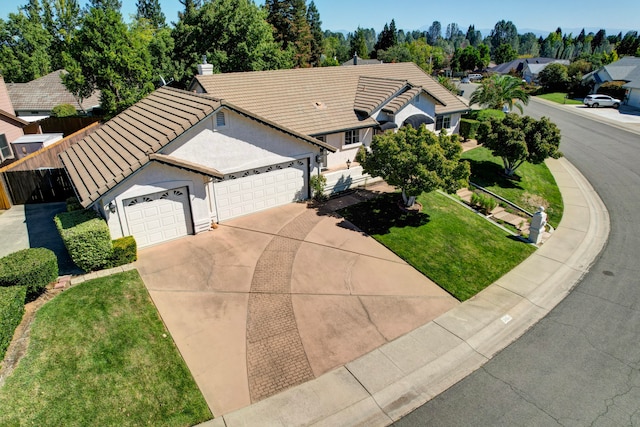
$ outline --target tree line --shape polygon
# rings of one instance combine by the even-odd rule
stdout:
[[[542,56],[580,61],[580,71],[586,72],[617,59],[619,55],[640,55],[640,38],[636,31],[610,36],[602,29],[596,33],[564,34],[560,28],[543,38],[530,33],[519,34],[513,22],[500,20],[485,38],[472,24],[465,33],[455,22],[444,26],[435,20],[426,31],[407,31],[397,28],[393,19],[378,33],[372,28],[360,28],[346,34],[323,30],[320,15],[313,1],[299,0],[266,0],[262,8],[250,0],[179,0],[183,7],[176,22],[168,23],[158,0],[136,0],[136,15],[127,23],[121,13],[121,0],[90,0],[85,8],[81,8],[78,0],[30,0],[5,20],[0,19],[0,72],[8,82],[27,82],[59,69],[65,69],[64,84],[78,99],[86,98],[96,89],[100,89],[102,106],[108,117],[128,107],[160,85],[170,82],[176,87],[185,87],[197,71],[197,66],[205,57],[216,73],[338,65],[351,59],[355,53],[362,59],[374,58],[387,62],[414,62],[430,74],[448,68],[457,71],[483,69],[492,61],[502,63],[520,57]]]

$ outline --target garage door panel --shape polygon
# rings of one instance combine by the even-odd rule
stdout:
[[[218,220],[223,221],[238,216],[289,203],[306,198],[307,190],[307,163],[300,161],[293,164],[285,164],[281,167],[273,166],[268,171],[231,180],[214,183],[214,190],[218,212]]]
[[[134,236],[139,247],[147,246],[193,233],[192,228],[188,192],[186,188],[180,188],[146,195],[124,200],[125,215],[128,225],[130,234]]]

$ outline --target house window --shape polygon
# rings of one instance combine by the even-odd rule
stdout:
[[[226,119],[225,114],[223,111],[219,111],[216,115],[216,127],[222,127],[226,126]]]
[[[1,162],[7,159],[12,158],[14,157],[11,149],[4,134],[0,134],[0,162]]]
[[[350,130],[345,132],[345,140],[344,145],[346,145],[355,144],[360,142],[360,139],[359,130]]]
[[[436,131],[440,130],[444,128],[447,129],[451,127],[451,116],[449,115],[438,115],[436,118]]]
[[[315,137],[316,139],[322,142],[325,142],[326,144],[326,135],[320,135]]]

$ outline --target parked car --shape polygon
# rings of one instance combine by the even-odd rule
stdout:
[[[471,73],[473,74],[469,74],[468,77],[471,80],[479,80],[483,78],[483,75],[478,73]]]
[[[468,78],[470,77],[465,77],[461,79],[461,83],[469,83],[472,81]]]
[[[595,108],[600,107],[609,107],[618,108],[622,102],[620,100],[607,95],[599,94],[595,94],[593,95],[589,95],[585,97],[583,102],[586,106]]]

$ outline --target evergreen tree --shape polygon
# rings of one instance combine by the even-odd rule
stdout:
[[[365,34],[365,30],[360,27],[358,27],[356,31],[351,38],[350,43],[350,52],[354,55],[356,55],[361,58],[365,59],[369,58],[369,51],[367,47]]]
[[[293,50],[295,67],[306,67],[310,65],[311,57],[311,46],[313,38],[311,31],[310,25],[307,19],[307,12],[305,0],[267,0],[264,5],[267,10],[267,21],[273,26],[273,35],[276,42],[280,42],[285,50],[290,48]]]
[[[33,1],[22,10],[17,13],[10,13],[7,22],[0,20],[0,72],[7,82],[27,82],[52,72],[49,50],[52,42],[51,36],[43,26],[40,14],[41,10],[38,1]]]
[[[385,23],[383,30],[378,36],[377,42],[374,46],[374,52],[381,50],[386,50],[394,46],[398,43],[398,38],[396,26],[393,18],[390,25]]]
[[[433,21],[432,25],[429,28],[427,32],[427,43],[431,45],[435,45],[438,40],[442,37],[442,30],[441,23],[438,21]]]
[[[183,20],[188,16],[192,15],[199,9],[201,4],[200,0],[178,0],[184,7],[184,11],[178,13],[179,20]]]
[[[64,52],[65,68],[69,73],[63,77],[63,81],[68,90],[80,100],[87,98],[96,90],[101,90],[101,105],[108,117],[115,115],[141,99],[153,90],[150,56],[146,47],[146,40],[131,33],[124,22],[120,12],[112,8],[93,7],[89,9],[81,24],[80,28],[73,39],[68,53]]]
[[[136,18],[138,20],[143,19],[147,19],[151,23],[154,28],[162,28],[166,26],[166,19],[164,13],[162,12],[159,0],[137,0],[136,5],[137,9]]]
[[[89,0],[88,5],[88,9],[95,8],[104,10],[111,9],[116,11],[120,11],[123,3],[119,0]]]
[[[517,53],[519,49],[519,38],[516,26],[510,21],[502,20],[495,24],[495,25],[489,36],[491,41],[492,51],[497,50],[502,44],[509,44],[513,50]]]
[[[321,59],[323,51],[323,40],[324,38],[321,26],[322,24],[319,13],[313,0],[312,0],[307,9],[307,21],[309,25],[312,37],[311,44],[311,49],[310,64],[316,67],[321,65]]]
[[[280,44],[274,41],[272,28],[266,21],[266,11],[258,7],[252,0],[215,0],[207,3],[189,14],[185,13],[172,32],[175,45],[173,58],[176,65],[176,78],[181,86],[186,86],[196,72],[196,67],[202,60],[202,55],[206,55],[208,62],[212,64],[215,72],[257,71],[292,67],[292,49],[283,52]]]

